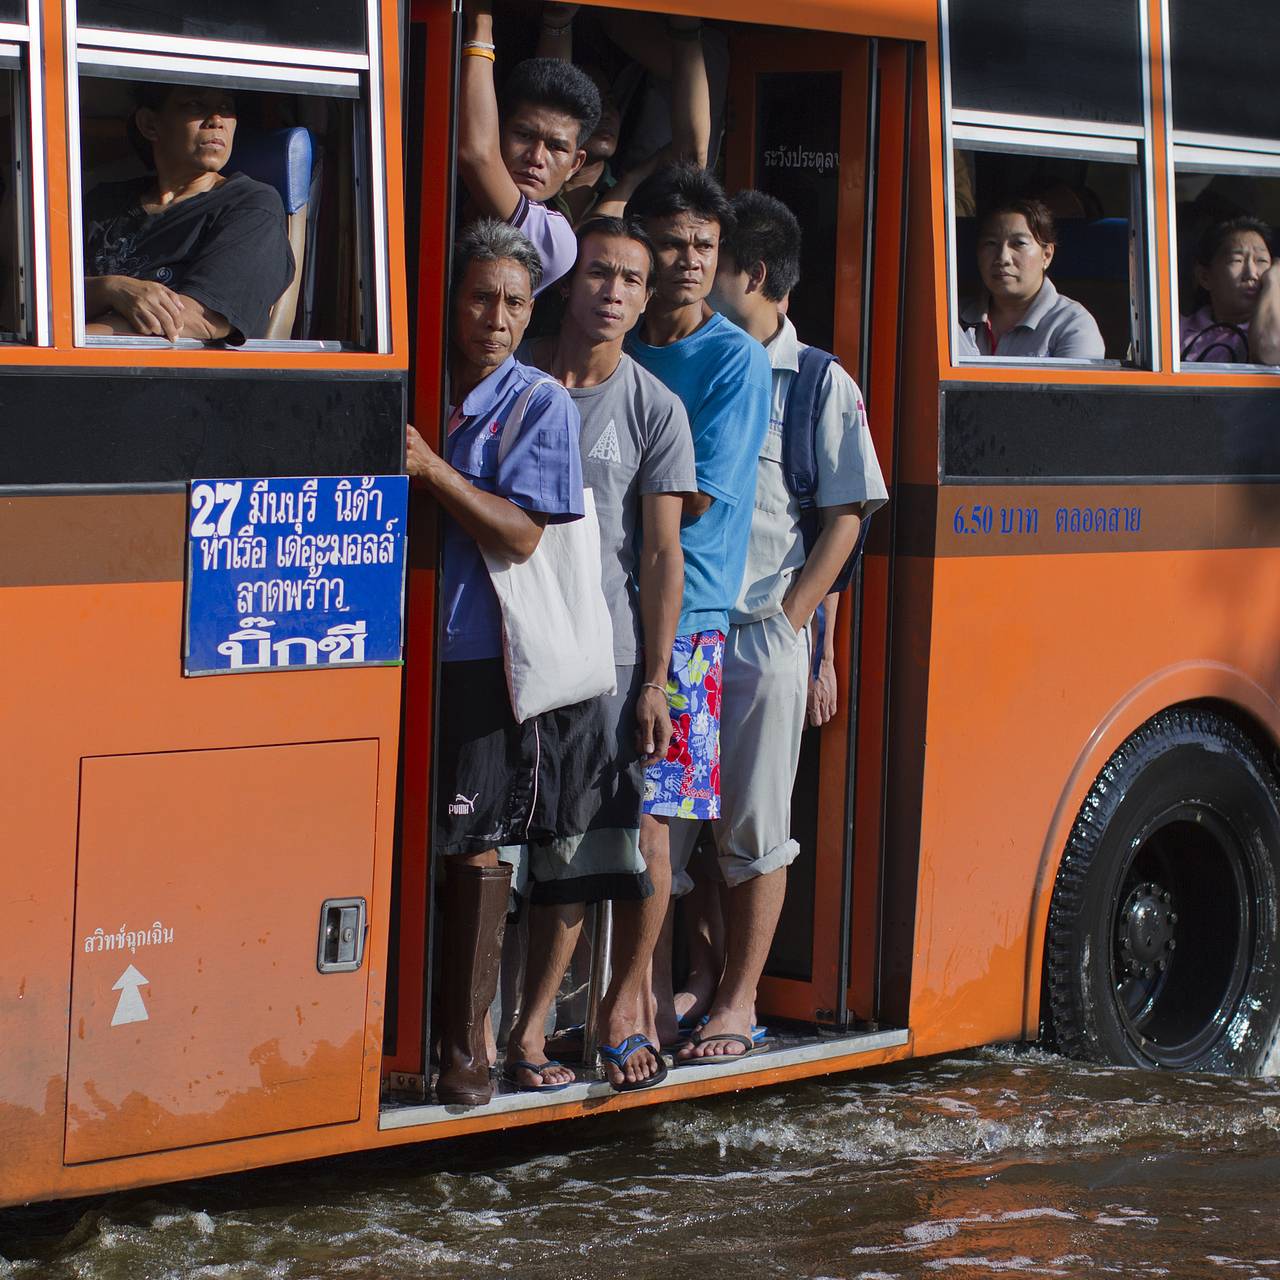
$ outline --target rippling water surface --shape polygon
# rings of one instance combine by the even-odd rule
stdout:
[[[835,1277],[868,1280],[921,1276],[1156,1276],[1280,1280],[1280,1083],[1088,1068],[1034,1051],[987,1050],[948,1059],[466,1142],[426,1146],[63,1205],[0,1212],[0,1277],[157,1279],[162,1277],[305,1278],[530,1277]]]

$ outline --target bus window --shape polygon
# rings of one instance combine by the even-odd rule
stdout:
[[[370,194],[382,188],[372,179],[379,143],[368,126],[371,88],[368,57],[271,47],[272,58],[288,53],[298,64],[237,63],[118,50],[116,32],[79,29],[79,152],[83,340],[88,344],[181,345],[215,341],[231,346],[285,344],[298,349],[366,350],[384,348],[385,249]],[[214,172],[219,180],[181,209],[181,175],[191,166],[199,173]],[[302,66],[306,59],[353,66]],[[201,40],[181,40],[182,48],[200,48]]]
[[[29,198],[24,177],[27,172],[24,119],[25,111],[21,73],[13,68],[0,71],[0,342],[22,341],[29,337],[31,310],[27,264],[30,259],[26,212]]]
[[[365,50],[364,5],[335,4],[320,0],[198,0],[175,5],[172,0],[79,0],[77,15],[83,40],[84,28],[96,29],[95,34],[123,32],[182,38],[195,38],[361,53]],[[164,40],[165,48],[174,49],[173,39]]]
[[[1173,317],[1178,363],[1189,371],[1249,365],[1256,371],[1280,366],[1280,272],[1270,271],[1277,245],[1271,231],[1280,224],[1280,116],[1274,95],[1260,90],[1269,71],[1269,53],[1280,34],[1280,16],[1274,6],[1243,0],[1229,0],[1211,7],[1175,0],[1170,7],[1171,84],[1178,314]]]
[[[26,26],[26,4],[9,4],[0,9],[0,343],[47,342],[47,281],[43,179],[44,151],[40,76],[31,72],[39,67],[38,33]]]
[[[1134,141],[1108,140],[1107,154],[1091,154],[1089,144],[1033,151],[971,135],[999,133],[995,129],[971,130],[957,126],[954,159],[954,259],[956,286],[956,353],[959,358],[1068,359],[1137,365],[1146,363],[1145,256],[1140,173]]]

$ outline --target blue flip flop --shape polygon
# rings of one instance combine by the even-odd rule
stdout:
[[[660,1051],[643,1034],[637,1033],[629,1036],[616,1046],[602,1044],[598,1047],[600,1055],[620,1070],[624,1069],[627,1062],[636,1052],[647,1050],[652,1053],[659,1066],[655,1074],[642,1081],[610,1084],[615,1091],[622,1092],[639,1090],[652,1087],[662,1082],[667,1077],[668,1069]]]
[[[709,1023],[709,1016],[704,1016],[695,1022],[688,1022],[682,1018],[677,1025],[681,1033],[679,1039],[681,1044],[688,1041],[691,1036]],[[754,1044],[757,1048],[765,1045],[768,1040],[768,1027],[761,1025],[753,1025],[751,1029],[751,1036]]]
[[[505,1064],[502,1075],[504,1081],[522,1092],[548,1093],[560,1091],[568,1087],[570,1083],[533,1085],[523,1084],[517,1079],[517,1072],[522,1069],[535,1074],[541,1074],[548,1068],[565,1066],[565,1064],[550,1059],[538,1065],[527,1060],[519,1060]]]

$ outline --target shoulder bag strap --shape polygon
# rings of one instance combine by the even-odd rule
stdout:
[[[830,365],[837,360],[835,356],[818,348],[808,347],[800,355],[798,369],[789,389],[783,417],[782,461],[785,481],[789,490],[803,508],[814,506],[817,490],[816,432],[822,390]]]
[[[507,417],[499,444],[498,463],[502,462],[513,446],[519,434],[528,405],[534,391],[543,384],[556,384],[556,379],[549,377],[543,377],[532,382],[520,393]]]

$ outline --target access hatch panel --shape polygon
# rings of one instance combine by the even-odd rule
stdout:
[[[370,898],[372,886],[378,767],[377,741],[358,741],[88,758],[82,760],[65,1153],[69,1164],[359,1119],[368,968],[321,973],[316,960],[325,900]]]

